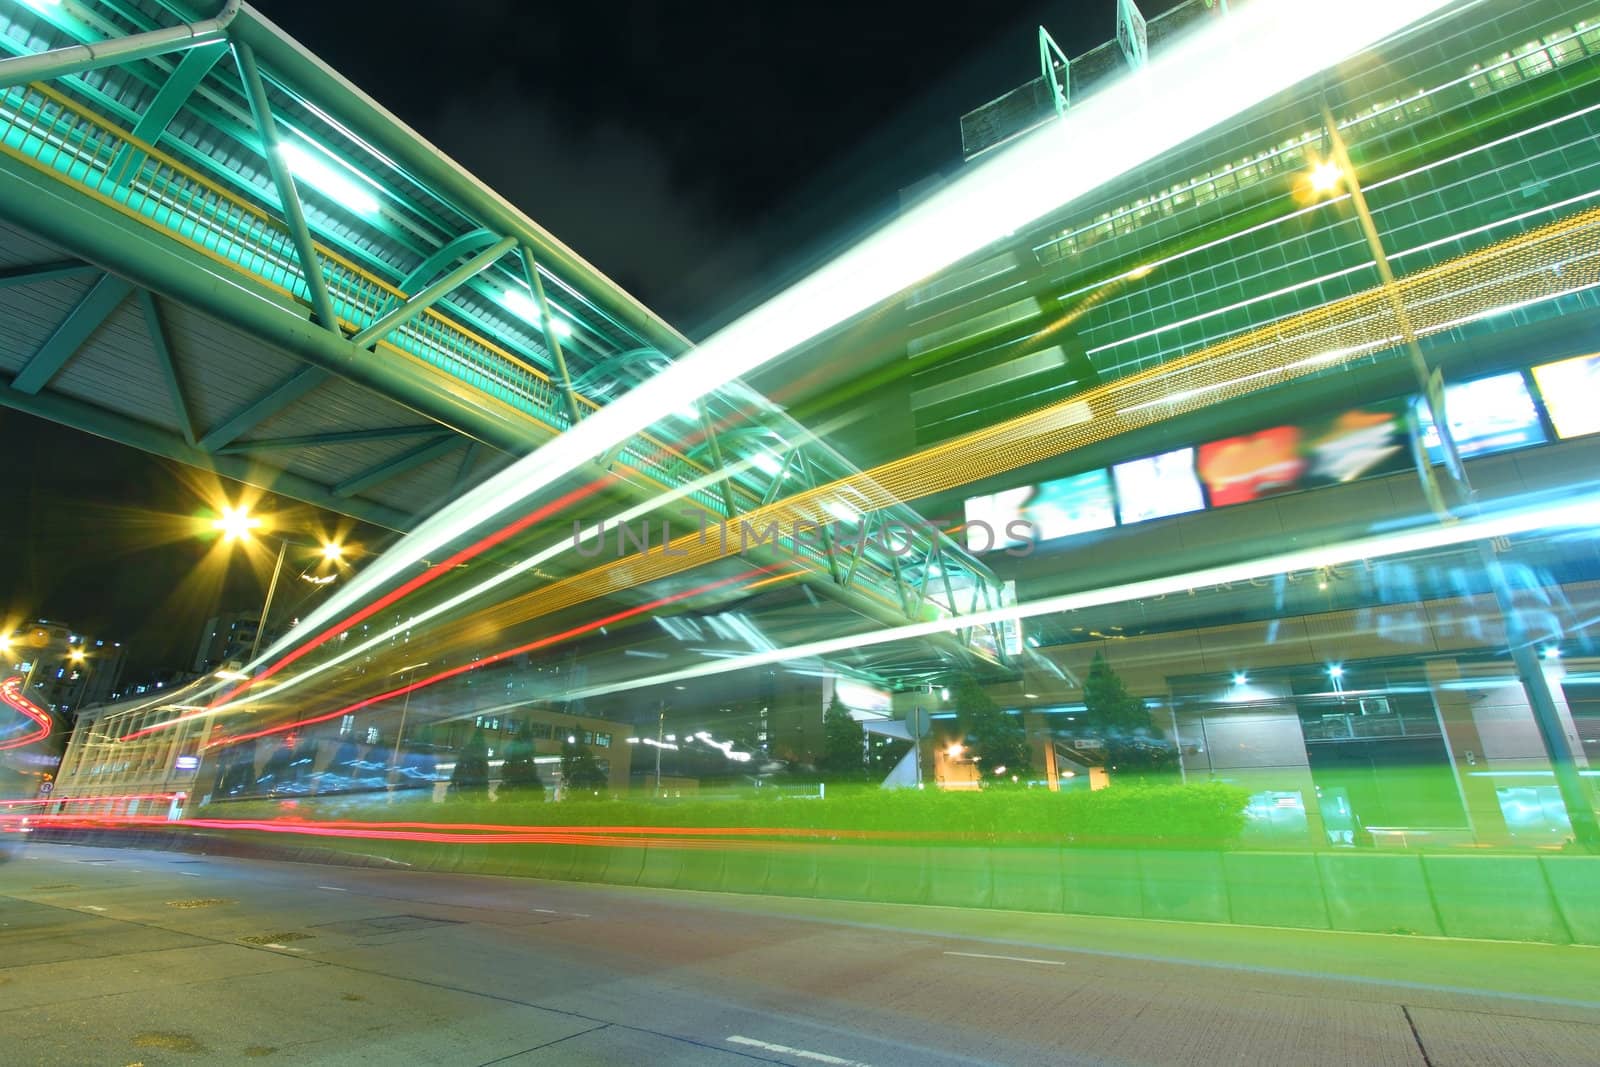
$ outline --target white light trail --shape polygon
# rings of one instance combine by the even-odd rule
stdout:
[[[1166,44],[1143,70],[1106,87],[1052,122],[966,169],[962,176],[811,275],[718,332],[642,386],[622,396],[431,517],[309,616],[301,633],[316,633],[422,561],[649,426],[825,331],[1117,177],[1448,6],[1451,0],[1345,0],[1336,11],[1317,18],[1301,0],[1257,0],[1185,40]],[[294,639],[276,642],[251,670],[293,648]]]
[[[1268,578],[1298,570],[1310,570],[1549,529],[1593,529],[1600,526],[1600,494],[1588,493],[1580,502],[1521,509],[1515,512],[1396,533],[1377,535],[1179,574],[1068,594],[947,618],[817,641],[724,660],[701,663],[649,677],[591,686],[562,693],[562,698],[572,701],[807,658],[823,657],[862,648],[1021,619],[1186,592],[1193,588]]]

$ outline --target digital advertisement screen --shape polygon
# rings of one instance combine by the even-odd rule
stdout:
[[[892,707],[892,698],[890,693],[848,677],[839,677],[834,680],[834,694],[845,707],[855,712],[867,713],[876,717],[883,717],[890,714]]]
[[[1404,400],[1349,411],[1300,426],[1281,426],[1199,446],[1197,467],[1213,505],[1222,506],[1253,501],[1287,492],[1342,483],[1403,469],[1411,462],[1404,418]]]
[[[1205,506],[1200,482],[1195,472],[1195,448],[1184,448],[1159,455],[1116,465],[1113,469],[1121,522],[1129,524],[1201,510]]]
[[[1035,487],[1034,495],[1024,504],[1024,517],[1033,522],[1035,536],[1040,543],[1079,533],[1111,527],[1116,521],[1109,473],[1102,469],[1079,475],[1047,482]]]
[[[1489,378],[1446,386],[1445,405],[1454,439],[1462,457],[1467,458],[1546,442],[1547,438],[1523,375],[1514,372]],[[1443,456],[1438,434],[1424,405],[1417,407],[1424,442],[1434,462],[1442,462]]]
[[[968,499],[965,503],[966,539],[968,551],[980,552],[1025,544],[1025,538],[1011,535],[1007,529],[1011,523],[1024,521],[1031,524],[1032,541],[1041,543],[1089,531],[1110,528],[1116,521],[1109,474],[1103,469],[1039,484]],[[1012,528],[1012,533],[1030,528],[1021,526]]]
[[[968,551],[977,553],[1025,544],[1025,538],[1009,536],[1007,531],[1012,521],[1024,519],[1023,507],[1034,491],[1034,486],[1024,486],[1015,489],[969,498],[965,501],[966,543]]]
[[[1600,432],[1600,355],[1588,355],[1532,368],[1533,374],[1558,437],[1565,439]]]

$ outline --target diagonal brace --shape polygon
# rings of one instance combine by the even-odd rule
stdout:
[[[459,436],[451,432],[441,435],[438,439],[424,443],[357,474],[333,486],[331,492],[337,498],[347,498],[440,457],[463,444]]]
[[[305,366],[265,394],[250,402],[224,422],[207,433],[197,444],[204,451],[214,451],[230,443],[290,405],[322,384],[329,373],[316,366]]]
[[[114,275],[104,274],[94,285],[56,330],[17,373],[11,387],[24,394],[37,394],[65,365],[133,290],[132,284]]]
[[[234,41],[234,52],[268,165],[311,297],[313,309],[320,325],[338,334],[340,327],[323,277],[321,263],[309,230],[294,180],[281,155],[276,125],[268,97],[251,49],[241,41]]]
[[[74,45],[35,54],[0,60],[0,91],[20,85],[135,61],[203,45],[223,39],[228,27],[243,6],[241,0],[228,0],[215,18],[91,43]]]
[[[518,244],[516,237],[505,237],[480,254],[469,259],[400,305],[383,314],[370,325],[355,335],[353,340],[357,347],[367,349],[396,329],[421,313],[451,291],[489,267]]]

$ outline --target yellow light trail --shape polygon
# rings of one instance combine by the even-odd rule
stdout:
[[[937,493],[1054,457],[1181,414],[1196,411],[1376,353],[1400,342],[1392,307],[1378,287],[1246,332],[1170,362],[854,475],[789,497],[731,519],[728,538],[690,533],[671,541],[671,554],[658,550],[614,561],[553,582],[519,598],[479,610],[450,628],[448,648],[461,648],[537,618],[738,554],[741,522],[760,532],[775,521],[787,535],[795,522],[819,524],[836,518],[830,508],[845,503],[860,515]],[[1428,336],[1492,313],[1600,284],[1600,208],[1593,208],[1398,279],[1397,285],[1418,336]],[[295,676],[260,696],[280,694],[304,680]],[[977,624],[971,614],[962,616],[962,628]]]

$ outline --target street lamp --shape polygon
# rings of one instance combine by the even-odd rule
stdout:
[[[1447,418],[1442,373],[1429,369],[1374,219],[1335,118],[1324,97],[1321,114],[1331,148],[1329,161],[1318,165],[1310,174],[1313,190],[1320,182],[1345,185],[1385,295],[1408,354],[1424,406],[1432,420],[1444,460],[1449,501],[1441,496],[1425,447],[1413,440],[1425,495],[1442,521],[1455,521],[1457,509],[1473,515],[1480,509]],[[1480,539],[1474,545],[1506,629],[1505,640],[1542,741],[1577,844],[1590,851],[1600,850],[1600,825],[1586,785],[1582,782],[1551,687],[1534,650],[1501,561],[1491,543]],[[1337,676],[1330,672],[1338,689],[1344,672],[1339,667]]]
[[[271,609],[288,549],[292,545],[317,548],[322,560],[336,564],[344,563],[345,547],[337,541],[326,540],[317,545],[309,545],[279,536],[278,541],[278,553],[246,664],[253,663],[257,656],[262,638],[267,626]],[[223,506],[220,517],[212,521],[212,527],[221,534],[224,543],[247,542],[253,537],[260,539],[264,520],[251,514],[247,505]],[[327,583],[321,579],[307,579],[318,585]]]
[[[1331,194],[1339,187],[1344,175],[1342,168],[1334,160],[1326,160],[1313,167],[1309,173],[1308,178],[1312,192],[1319,196]]]

